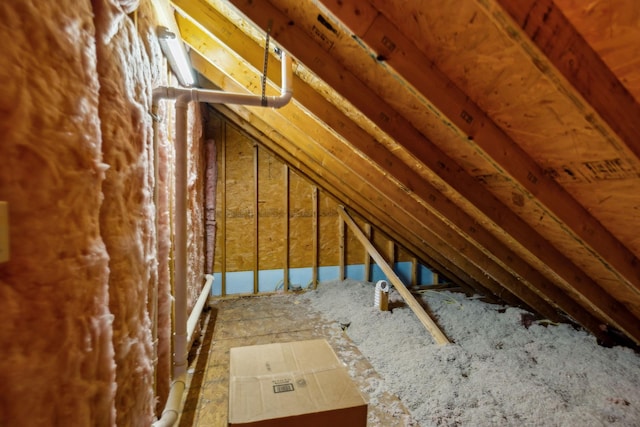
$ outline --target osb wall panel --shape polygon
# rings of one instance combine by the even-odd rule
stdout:
[[[223,128],[226,127],[223,122],[219,133],[211,133],[205,128],[206,137],[216,138],[215,157],[216,181],[215,190],[215,210],[212,221],[215,223],[214,248],[212,249],[213,259],[213,272],[220,272],[223,268],[223,258],[226,258],[226,216],[223,211],[226,207],[226,172],[224,168],[226,153],[226,146]]]
[[[403,248],[398,246],[396,252],[396,260],[399,262],[403,262],[412,261],[414,257],[414,256],[407,251]]]
[[[259,268],[263,270],[282,268],[284,262],[286,250],[286,219],[285,206],[286,202],[284,193],[285,177],[285,166],[267,150],[263,148],[258,148],[258,209],[259,227],[258,231],[259,239],[258,246]]]
[[[309,182],[293,171],[291,171],[289,179],[289,198],[290,202],[289,217],[289,242],[290,246],[289,261],[290,268],[309,267],[312,265],[313,242],[312,236],[313,222],[313,187]]]
[[[0,35],[6,42],[0,52],[0,132],[2,139],[0,146],[0,199],[9,203],[10,262],[0,264],[0,380],[4,391],[0,400],[0,426],[28,425],[33,426],[71,425],[112,426],[115,421],[115,367],[113,359],[112,318],[108,308],[108,255],[100,234],[99,217],[106,166],[102,161],[100,122],[98,118],[99,93],[92,7],[89,1],[62,0],[55,2],[32,2],[6,1],[0,3]]]
[[[321,191],[318,198],[319,220],[318,228],[319,232],[319,236],[318,245],[319,245],[318,262],[320,266],[334,266],[339,265],[340,261],[339,254],[339,235],[337,231],[339,226],[340,217],[338,215],[337,210],[338,204],[332,197]]]
[[[226,254],[226,272],[249,271],[254,269],[255,231],[253,209],[255,201],[254,168],[254,142],[232,125],[223,120],[219,124],[207,127],[207,137],[218,138],[216,160],[218,178],[215,205],[217,219],[216,224],[214,272],[222,271],[222,248]],[[258,183],[259,269],[278,269],[284,267],[287,236],[289,247],[289,268],[311,267],[313,263],[313,185],[292,170],[288,170],[289,194],[285,194],[285,164],[268,150],[258,146]],[[318,191],[318,265],[323,266],[338,266],[339,262],[339,247],[337,202],[323,191]],[[222,232],[222,204],[226,204],[224,227],[226,239]],[[285,210],[288,197],[289,202],[288,237],[286,233],[287,221]],[[362,251],[361,245],[353,244],[355,250]],[[358,263],[362,262],[362,257],[358,256]]]
[[[255,243],[255,225],[253,212],[256,201],[254,175],[257,152],[258,184],[258,266],[260,270],[284,268],[287,244],[289,245],[288,260],[290,268],[308,268],[313,266],[314,238],[314,185],[293,170],[288,170],[289,194],[285,193],[286,183],[284,162],[259,144],[257,150],[252,140],[234,126],[223,121],[207,128],[207,137],[218,137],[217,165],[216,224],[217,229],[214,272],[222,272],[223,248],[225,256],[225,272],[250,271],[254,270]],[[340,264],[338,203],[324,191],[319,190],[317,203],[318,215],[318,266],[336,266]],[[365,249],[352,232],[346,229],[346,264],[363,264],[365,260]],[[388,258],[389,238],[379,232],[373,232],[374,243],[383,255]],[[411,261],[411,254],[396,248],[396,261]],[[224,204],[226,208],[223,237],[221,219]],[[287,198],[289,206],[288,225],[285,211]],[[364,220],[356,219],[360,228],[365,229]]]
[[[218,189],[226,191],[226,203],[225,222],[226,234],[225,238],[226,256],[226,268],[227,272],[254,270],[254,255],[253,248],[255,244],[254,209],[254,197],[255,193],[253,173],[254,167],[254,143],[232,126],[226,125],[225,160],[226,182],[219,185]]]
[[[346,258],[345,263],[348,265],[359,264],[363,264],[365,260],[365,248],[356,236],[355,233],[346,226],[345,228],[346,240],[345,238]],[[359,218],[355,217],[354,220],[361,231],[365,232],[365,222]]]

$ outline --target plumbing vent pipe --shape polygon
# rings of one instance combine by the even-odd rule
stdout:
[[[375,286],[374,307],[375,307],[382,311],[388,311],[388,294],[390,290],[389,285],[386,280],[379,280]]]
[[[192,101],[198,102],[245,105],[279,108],[287,104],[292,99],[292,60],[283,50],[281,60],[282,83],[280,96],[264,96],[194,88],[158,87],[153,90],[153,108],[162,99],[174,99],[176,111],[176,129],[175,146],[176,154],[175,183],[175,226],[174,281],[175,286],[174,305],[174,321],[175,325],[174,340],[173,381],[170,391],[170,397],[160,419],[154,423],[153,427],[174,425],[179,415],[187,366],[188,349],[186,276],[187,266],[187,202],[188,184],[187,173],[188,165],[187,142],[187,104]],[[203,302],[200,311],[205,306]]]

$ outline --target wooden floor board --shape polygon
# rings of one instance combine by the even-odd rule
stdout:
[[[381,379],[371,365],[337,323],[325,318],[302,303],[299,294],[278,295],[219,300],[213,303],[203,319],[202,335],[194,347],[189,368],[189,388],[186,395],[184,410],[179,423],[180,427],[204,426],[211,427],[226,427],[228,410],[229,362],[229,349],[233,347],[324,338],[329,342],[341,361],[345,364],[364,397],[369,402],[368,427],[418,426],[399,399],[388,392],[377,394],[373,402],[367,391]]]

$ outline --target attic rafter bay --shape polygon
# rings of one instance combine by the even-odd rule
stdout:
[[[251,3],[237,1],[233,3],[260,26],[266,15],[274,19],[274,34],[283,46],[317,73],[391,136],[421,153],[418,157],[426,162],[432,162],[434,171],[438,173],[453,173],[459,180],[466,175],[455,163],[446,164],[448,157],[433,146],[412,126],[401,115],[412,116],[418,109],[407,108],[415,94],[408,93],[407,97],[397,95],[406,90],[407,86],[392,90],[398,77],[383,77],[390,72],[382,67],[370,67],[371,55],[365,52],[359,57],[362,47],[350,48],[341,54],[341,43],[351,43],[351,37],[336,37],[330,48],[331,54],[326,53],[327,44],[321,41],[315,42],[313,31],[305,32],[314,26],[317,14],[312,5],[291,7],[287,9],[289,16],[285,16],[269,2]],[[640,331],[630,332],[636,328],[635,315],[630,313],[629,309],[635,310],[635,298],[631,297],[616,301],[609,293],[615,296],[626,288],[607,289],[604,293],[600,282],[596,283],[574,264],[568,271],[561,261],[553,264],[560,271],[555,271],[538,259],[547,253],[540,248],[553,248],[546,238],[536,237],[533,242],[510,238],[519,242],[514,248],[530,262],[534,264],[581,305],[599,315],[602,323],[612,325],[639,339]],[[402,109],[400,114],[360,82],[366,79],[371,75],[379,76],[369,81],[384,96],[391,96],[395,107]],[[490,227],[501,239],[509,235],[499,226],[504,216],[496,217],[488,222],[486,217],[480,216],[477,222]],[[444,188],[458,184],[455,179],[445,180],[427,169],[422,169],[426,179],[436,182]],[[565,245],[571,242],[579,251],[580,256],[584,257],[591,253],[585,246],[575,246],[577,240],[568,238],[563,230],[555,232],[554,237],[561,237]],[[478,215],[478,208],[463,198],[453,198],[467,212]],[[355,78],[335,58],[340,58],[358,70],[360,80]],[[479,183],[470,180],[472,190],[462,189],[473,194],[488,194]],[[565,257],[576,263],[575,253],[564,246],[559,245]],[[531,222],[531,214],[521,209],[516,213]],[[489,213],[495,216],[495,206],[488,205]],[[511,196],[512,192],[501,192],[499,197]],[[608,269],[595,276],[599,281]],[[555,216],[544,214],[539,218],[549,218]],[[549,257],[547,262],[552,265],[554,257]],[[572,203],[570,196],[568,200],[561,203]],[[380,81],[384,81],[385,88],[380,85]],[[510,232],[516,232],[519,228],[513,228]],[[506,218],[512,217],[502,211]],[[622,310],[610,309],[614,306]],[[545,220],[547,225],[554,224]],[[318,48],[310,49],[315,44]],[[415,163],[408,163],[412,168]],[[516,193],[521,191],[516,186]],[[626,292],[624,296],[632,296]]]
[[[261,111],[261,116],[269,122],[268,130],[272,127],[278,128],[280,134],[287,137],[286,141],[293,141],[287,150],[296,154],[296,163],[310,155],[317,160],[306,161],[307,165],[319,165],[312,168],[318,176],[333,177],[338,180],[337,188],[343,188],[342,192],[355,190],[355,194],[349,197],[353,200],[363,199],[364,212],[375,212],[380,209],[377,218],[387,218],[385,222],[389,225],[395,223],[407,215],[400,207],[404,203],[385,202],[386,196],[374,196],[380,187],[389,186],[385,183],[388,178],[376,176],[375,169],[369,168],[348,152],[344,152],[342,156],[335,157],[336,153],[344,149],[339,145],[333,145],[325,152],[327,146],[335,137],[325,132],[313,143],[301,143],[316,133],[313,129],[316,125],[306,120],[304,126],[305,132],[301,132],[302,127],[291,125],[308,116],[301,114],[295,114],[289,118],[289,123],[280,116],[293,106],[283,110],[275,111]],[[464,258],[460,251],[454,248],[427,230],[421,229],[407,230],[407,235],[420,239],[417,244],[423,246],[425,241],[435,246],[431,257],[439,257],[441,253],[446,253],[449,260],[458,260],[459,265],[465,266]],[[222,76],[216,78],[217,69],[209,67],[201,56],[192,56],[193,61],[197,68],[212,82],[222,85],[229,91],[238,86],[229,85],[230,81]],[[473,273],[478,281],[482,282],[496,294],[502,294],[485,274],[469,263],[464,270]],[[368,177],[368,183],[359,181],[359,174],[352,172],[351,167],[362,168]],[[407,226],[401,223],[390,230],[400,230]],[[414,219],[409,219],[404,224],[420,224]],[[342,163],[351,159],[350,165],[346,170]],[[241,110],[239,106],[229,106],[230,109]],[[396,191],[401,196],[405,193],[396,187]],[[373,182],[378,183],[375,191],[371,186]],[[256,119],[250,119],[251,124],[256,124]],[[457,243],[460,248],[464,246],[464,242]],[[510,300],[507,294],[502,297]],[[417,212],[423,211],[418,207]],[[272,133],[266,130],[266,134]],[[397,234],[391,231],[391,235]],[[324,127],[320,126],[318,131]]]
[[[470,257],[476,265],[502,283],[509,283],[509,289],[514,292],[523,300],[550,318],[557,318],[553,310],[549,310],[539,297],[534,294],[518,280],[512,280],[509,276],[504,274],[501,269],[492,265],[491,261],[485,260],[483,255],[477,256],[473,255],[476,245],[474,244],[470,245],[461,240],[462,243],[456,245],[457,251],[464,254],[465,257]],[[332,123],[331,119],[327,120],[326,112],[334,107],[321,106],[327,103],[316,93],[305,89],[306,85],[302,85],[302,92],[305,94],[298,98],[309,105],[306,106],[315,112],[317,116],[324,117],[325,123]],[[539,274],[520,262],[517,258],[509,255],[504,255],[510,259],[511,268],[519,269],[517,275],[534,281],[535,285],[533,289],[543,288],[549,289],[543,282],[546,281]],[[441,208],[448,208],[450,206],[444,197],[437,196],[434,198],[424,194],[425,191],[438,191],[434,189],[429,190],[429,183],[418,183],[421,179],[417,177],[413,179],[416,184],[405,183],[409,186],[414,187],[419,191],[415,194],[408,193],[412,196],[421,195],[420,203],[424,203],[424,200],[438,201],[442,202]],[[343,123],[340,127],[342,132],[349,131],[345,133],[352,143],[357,143],[371,138],[365,134],[345,118],[336,120],[337,123]],[[455,219],[458,225],[465,229],[475,230],[482,234],[482,230],[477,228],[473,221],[467,220],[468,225],[460,225],[460,220],[464,217],[463,213],[450,211],[449,214],[450,219]],[[455,239],[460,240],[460,238],[448,232],[447,227],[443,228],[432,221],[428,219],[427,226],[431,228],[435,226],[439,228],[438,234],[441,236],[445,235],[449,235],[448,239],[452,241]],[[569,305],[565,304],[563,309],[571,313],[573,317],[583,319],[586,317],[580,314],[577,307],[572,309]],[[242,43],[242,34],[237,34],[236,37],[230,38],[243,46],[243,51],[249,50],[251,45],[250,41]],[[360,149],[372,154],[372,150],[380,150],[383,148],[374,142]],[[388,165],[388,160],[394,157],[389,154],[381,151],[378,163]],[[190,35],[195,32],[187,25],[182,23],[183,33],[188,40]],[[361,168],[365,176],[371,173],[370,169],[356,161],[353,167]],[[401,192],[395,203],[402,205],[408,202],[405,194]],[[499,246],[502,245],[494,239],[492,243],[487,244],[492,247],[494,252],[500,252]],[[325,137],[317,138],[316,140],[318,144],[323,144],[332,138],[328,133]],[[192,45],[197,46],[202,50],[206,43],[202,41],[194,41]],[[418,214],[424,216],[427,212],[421,212],[419,208],[410,210],[414,215]],[[301,125],[308,134],[313,127],[308,121],[307,125]],[[297,85],[297,78],[294,82],[294,91],[300,95],[300,86]],[[294,115],[290,116],[295,120],[304,119],[304,115]],[[349,152],[345,152],[341,157],[347,158],[354,157]],[[563,297],[560,293],[553,299],[562,301]],[[404,174],[409,176],[413,173],[410,169],[404,171]],[[485,239],[493,240],[492,236],[484,234]],[[235,74],[240,77],[246,73],[240,71]],[[211,31],[215,31],[220,26],[212,26]],[[220,52],[220,48],[214,48],[215,52]],[[222,58],[217,58],[216,62],[222,61]],[[392,175],[391,169],[387,174]],[[337,148],[338,152],[344,149]],[[331,149],[332,152],[336,153],[335,149]],[[361,136],[357,137],[358,131]],[[503,263],[502,268],[507,265]],[[385,182],[378,180],[378,183]],[[433,241],[432,238],[426,241]],[[287,114],[285,109],[283,114]],[[591,322],[584,322],[588,324]]]

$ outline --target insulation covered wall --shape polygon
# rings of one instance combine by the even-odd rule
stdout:
[[[133,7],[108,0],[95,0],[98,56],[101,90],[101,113],[104,161],[110,165],[103,188],[104,200],[101,217],[102,231],[110,256],[110,308],[114,315],[114,339],[117,384],[116,403],[118,425],[148,425],[161,410],[168,394],[171,365],[171,290],[170,265],[174,187],[175,115],[173,101],[161,101],[156,115],[157,151],[153,149],[153,126],[151,112],[151,89],[160,84],[175,84],[175,79],[167,78],[164,68],[164,61],[155,38],[156,25],[150,3],[143,0],[133,16],[126,12]],[[191,102],[188,112],[189,181],[188,196],[188,274],[188,308],[190,312],[203,285],[204,257],[203,176],[200,107]],[[157,315],[157,350],[153,349],[154,335],[152,324]],[[154,172],[154,156],[158,156],[158,170]],[[154,205],[154,185],[157,178],[158,188]],[[154,376],[153,361],[157,357],[157,372]],[[157,314],[154,302],[157,297]],[[158,286],[156,297],[153,289]],[[154,384],[158,398],[156,403]]]
[[[187,253],[187,279],[188,301],[188,314],[193,308],[204,284],[205,264],[205,206],[204,193],[205,171],[205,145],[202,130],[202,105],[195,103],[190,103],[188,113],[188,142],[189,146],[188,163],[188,204],[187,221],[188,231],[187,240],[188,244]]]
[[[93,14],[90,1],[66,0],[43,2],[9,0],[0,3],[0,35],[5,42],[0,52],[0,199],[9,202],[11,259],[8,263],[0,264],[0,379],[3,389],[0,399],[0,426],[111,426],[115,420],[115,369],[112,339],[112,317],[108,305],[109,258],[100,231],[101,186],[105,177],[98,106],[99,100]]]
[[[110,258],[109,306],[114,316],[113,338],[115,351],[117,389],[116,393],[117,425],[149,425],[153,419],[153,352],[150,317],[148,308],[149,292],[156,280],[153,191],[153,159],[150,108],[150,61],[133,22],[117,3],[107,0],[93,0],[96,18],[96,41],[100,82],[100,116],[103,138],[103,159],[109,166],[103,186],[104,199],[100,219],[101,230]]]
[[[10,202],[11,261],[0,264],[0,380],[5,391],[0,397],[0,425],[53,426],[149,426],[166,399],[170,376],[171,328],[170,270],[174,148],[173,102],[162,102],[157,112],[158,152],[153,151],[154,126],[151,114],[151,89],[169,80],[155,36],[156,18],[148,0],[119,2],[114,0],[39,2],[11,0],[0,4],[0,35],[11,41],[0,52],[0,135],[0,200]],[[203,283],[203,193],[198,171],[202,168],[199,108],[191,105],[189,118],[190,172],[189,295],[197,295]],[[157,334],[157,377],[154,373],[153,335]],[[157,315],[159,327],[154,331],[153,320]]]
[[[160,414],[167,397],[170,385],[171,365],[171,320],[172,310],[170,258],[172,249],[171,210],[173,191],[173,166],[175,162],[175,151],[170,135],[174,135],[172,128],[162,125],[166,120],[156,124],[157,158],[158,169],[156,174],[157,184],[157,202],[156,206],[157,222],[157,235],[158,243],[157,252],[158,258],[157,321],[157,351],[156,382],[157,388],[156,392],[159,398],[155,410]],[[158,106],[157,116],[163,118],[169,117],[172,105],[161,101]],[[161,75],[160,77],[165,77],[158,85],[167,85],[166,76]]]

